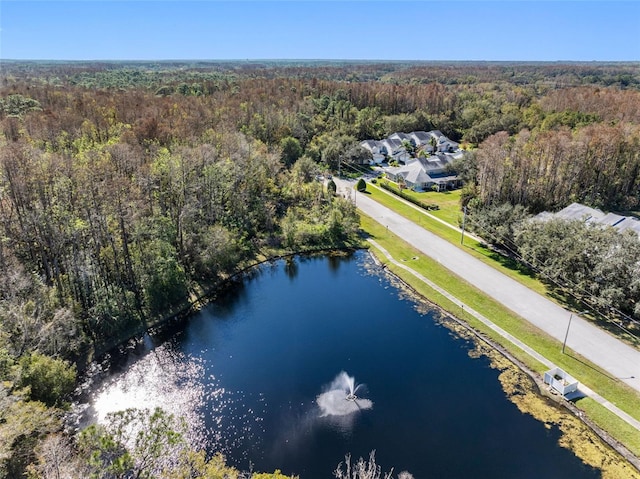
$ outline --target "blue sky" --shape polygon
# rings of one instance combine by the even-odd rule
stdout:
[[[213,59],[350,59],[391,60],[640,61],[640,1],[453,1],[317,1],[221,1],[209,0],[187,1],[97,1],[46,1],[0,0],[0,59],[106,60]]]

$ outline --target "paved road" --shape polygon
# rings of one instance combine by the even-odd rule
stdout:
[[[419,250],[438,261],[444,266],[522,317],[561,342],[564,340],[571,313],[542,296],[484,263],[457,247],[433,234],[378,203],[361,193],[355,194],[349,182],[337,181],[339,192],[355,199],[358,208]],[[566,347],[575,351],[605,371],[611,376],[624,382],[640,392],[640,351],[629,346],[577,316],[573,315]]]

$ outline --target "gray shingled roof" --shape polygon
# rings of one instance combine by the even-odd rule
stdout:
[[[601,224],[604,224],[612,226],[616,226],[620,223],[625,220],[626,217],[617,214],[611,213],[607,213],[604,217],[600,218],[597,222]]]
[[[387,147],[388,151],[389,155],[390,154],[398,150],[403,148],[402,145],[401,141],[398,140],[393,138],[388,138],[382,141],[382,143]]]
[[[596,221],[604,217],[606,215],[600,210],[596,209],[577,203],[573,203],[554,214],[558,217],[569,220]]]
[[[411,139],[410,135],[405,133],[400,132],[396,132],[389,136],[391,137],[388,138],[397,139],[401,141],[410,141]]]
[[[374,148],[381,148],[383,145],[381,141],[373,140],[365,140],[361,142],[360,141],[360,145],[372,152]]]
[[[620,231],[625,231],[630,230],[635,231],[640,236],[640,220],[632,217],[625,217],[625,219],[619,223],[614,226]]]
[[[408,134],[414,139],[415,143],[419,146],[429,144],[431,138],[430,134],[424,131],[415,131]]]
[[[640,220],[632,217],[623,216],[613,213],[605,213],[598,209],[593,208],[577,203],[572,204],[561,210],[556,213],[543,212],[535,216],[535,218],[544,221],[554,218],[559,218],[567,220],[577,220],[607,226],[613,227],[619,231],[633,230],[640,236]]]
[[[426,172],[430,172],[434,170],[445,170],[447,166],[451,163],[446,156],[442,155],[432,155],[426,158],[418,158],[418,160],[422,165]]]

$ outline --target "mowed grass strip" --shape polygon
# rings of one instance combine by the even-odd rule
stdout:
[[[463,244],[461,244],[461,232],[453,229],[430,217],[417,206],[408,204],[398,197],[372,184],[367,184],[367,190],[371,198],[429,231],[459,247],[468,253],[531,289],[550,299],[555,300],[550,291],[544,284],[528,272],[520,268],[516,262],[495,252],[479,241],[468,235],[465,235]],[[443,214],[441,219],[454,216],[452,204],[448,199],[442,202],[447,205],[448,212]],[[435,215],[436,211],[430,211],[427,213]],[[449,223],[457,227],[457,219],[455,223]],[[433,192],[434,196],[440,194]]]
[[[376,241],[389,252],[396,261],[401,261],[471,307],[557,365],[564,369],[580,381],[635,418],[640,420],[640,394],[620,381],[612,377],[571,350],[567,349],[568,354],[561,354],[561,344],[488,296],[445,268],[441,264],[418,251],[371,218],[361,213],[361,226],[368,236]],[[419,280],[410,273],[388,262],[384,256],[373,245],[371,249],[388,269],[426,298],[454,316],[461,319],[504,348],[533,371],[542,374],[547,368],[475,318]],[[584,410],[597,424],[626,446],[636,455],[640,457],[640,433],[594,401],[585,399],[577,402],[578,407],[585,405]]]
[[[367,191],[373,199],[449,242],[532,290],[561,306],[566,309],[576,311],[584,309],[584,304],[578,303],[574,297],[561,290],[554,290],[529,271],[525,269],[514,260],[494,251],[485,244],[476,240],[469,235],[465,235],[464,244],[461,244],[461,232],[453,229],[430,217],[435,211],[425,212],[415,205],[411,205],[388,191],[369,183]],[[633,347],[640,348],[640,342],[636,336],[628,333],[613,323],[602,322],[603,316],[596,313],[581,316],[601,328],[608,330],[611,334]],[[428,195],[432,204],[439,204],[450,210],[440,218],[449,217],[459,214],[458,206],[454,206],[453,198],[459,198],[461,193],[452,192],[453,197],[448,197],[446,193],[430,192],[420,193],[409,190],[404,192],[411,191],[411,196]],[[452,225],[457,227],[457,223],[448,223]],[[443,199],[438,199],[441,194]]]
[[[436,205],[440,209],[428,211],[434,216],[454,226],[459,226],[462,216],[460,208],[461,189],[439,192],[433,191],[419,192],[409,189],[404,189],[403,193],[426,205]],[[396,188],[396,184],[386,179],[391,188]]]

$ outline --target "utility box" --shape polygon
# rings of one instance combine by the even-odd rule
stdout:
[[[563,370],[562,368],[556,367],[544,373],[544,383],[550,385],[551,388],[560,394],[565,397],[569,394],[577,391],[578,385],[578,381]]]

